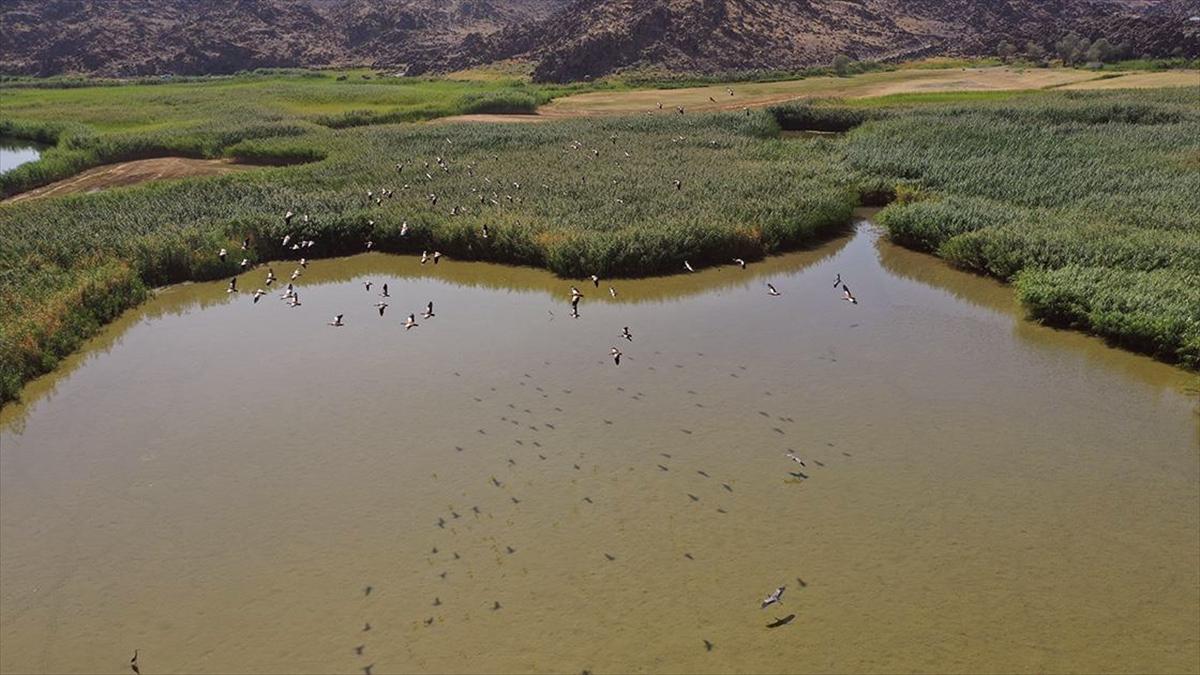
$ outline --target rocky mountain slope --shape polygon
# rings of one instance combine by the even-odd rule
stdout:
[[[537,80],[563,81],[603,75],[625,67],[648,66],[677,72],[706,73],[759,69],[792,69],[827,63],[839,52],[857,59],[884,59],[937,54],[991,54],[1001,39],[1022,45],[1031,40],[1048,47],[1068,31],[1130,44],[1136,54],[1200,54],[1200,23],[1187,20],[1200,12],[1200,0],[204,0],[5,0],[0,11],[0,72],[14,74],[87,73],[110,76],[223,73],[252,68],[362,65],[413,73],[443,72],[504,59],[531,61]]]

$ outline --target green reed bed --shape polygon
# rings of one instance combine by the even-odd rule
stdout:
[[[901,109],[859,128],[847,138],[846,152],[849,165],[873,178],[919,184],[931,199],[890,206],[879,219],[898,243],[935,253],[964,267],[1018,282],[1018,292],[1033,316],[1053,324],[1073,326],[1099,334],[1118,344],[1197,368],[1196,327],[1200,309],[1200,203],[1200,111],[1200,90],[1190,88],[1174,90],[1043,94],[999,102]]]
[[[581,90],[589,85],[534,85],[517,80],[469,81],[351,76],[342,80],[337,72],[302,72],[278,74],[257,74],[176,82],[63,88],[7,87],[0,108],[0,134],[56,144],[41,160],[0,175],[0,196],[10,196],[102,164],[157,156],[220,157],[228,147],[247,139],[299,135],[320,127],[335,128],[419,121],[466,113],[531,113],[556,95]]]
[[[44,371],[119,310],[141,301],[148,286],[233,276],[243,255],[253,263],[300,257],[282,245],[283,236],[316,241],[307,258],[363,251],[368,240],[380,251],[439,250],[454,257],[539,265],[566,277],[636,275],[678,272],[685,258],[697,266],[760,257],[837,232],[860,201],[895,198],[879,219],[897,242],[937,254],[958,265],[1016,282],[1019,294],[1035,318],[1104,335],[1116,343],[1197,368],[1195,327],[1200,271],[1200,207],[1195,190],[1200,154],[1197,90],[1035,94],[984,100],[904,99],[902,105],[865,109],[824,101],[765,112],[579,119],[532,125],[458,125],[322,124],[322,117],[364,109],[393,89],[392,106],[414,86],[427,95],[406,101],[411,108],[447,102],[447,111],[503,109],[551,94],[490,83],[340,81],[327,77],[132,87],[128,116],[116,114],[120,88],[41,90],[4,107],[0,128],[58,141],[45,157],[0,178],[5,193],[106,158],[166,154],[232,157],[264,164],[309,163],[0,206],[0,400],[15,397],[21,383]],[[779,123],[851,130],[843,137],[779,140]],[[394,190],[377,205],[366,193]],[[215,255],[222,246],[231,252],[224,264]],[[290,209],[298,214],[289,226],[281,216]]]
[[[407,252],[436,249],[454,257],[539,265],[568,277],[638,275],[679,271],[685,258],[697,265],[728,262],[733,256],[754,259],[825,236],[847,222],[858,196],[849,172],[830,160],[829,144],[804,144],[776,139],[778,128],[769,114],[668,117],[581,120],[532,125],[384,125],[333,130],[316,126],[302,133],[239,141],[225,151],[262,160],[310,155],[324,158],[313,163],[0,206],[0,325],[6,398],[15,396],[17,384],[45,370],[93,327],[87,322],[51,324],[47,318],[61,312],[60,295],[87,281],[100,262],[128,270],[135,283],[114,289],[128,305],[140,300],[142,286],[233,276],[243,255],[254,262],[300,257],[281,243],[285,235],[318,242],[303,255],[317,257],[363,251],[369,239],[377,250]],[[27,283],[27,278],[46,276],[59,280],[54,287]],[[366,195],[386,188],[395,191],[379,205]],[[215,255],[222,246],[231,252],[224,264]],[[289,226],[281,217],[288,209],[298,214]],[[243,236],[252,240],[248,252],[239,250]]]

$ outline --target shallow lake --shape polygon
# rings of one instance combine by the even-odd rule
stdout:
[[[122,318],[0,416],[0,671],[123,672],[136,648],[142,672],[440,672],[1191,671],[1200,659],[1200,443],[1193,376],[1080,335],[1023,321],[1009,288],[889,244],[862,220],[849,233],[810,251],[668,278],[612,282],[619,294],[531,269],[373,254],[311,263],[298,282],[302,306],[285,306],[277,286],[257,304],[219,283],[174,286]],[[436,316],[406,332],[402,320],[432,299]],[[861,302],[852,306],[832,286],[839,273]],[[572,284],[586,293],[576,320],[567,302]],[[383,318],[373,306],[385,281],[392,295]],[[761,610],[761,599],[784,585],[783,603]],[[257,269],[239,279],[244,292],[263,285]],[[272,265],[285,282],[295,264]],[[625,354],[618,367],[608,356],[613,345]],[[325,325],[344,312],[344,328]]]
[[[51,146],[26,140],[0,136],[0,173],[5,173],[23,164],[37,160],[43,151]]]

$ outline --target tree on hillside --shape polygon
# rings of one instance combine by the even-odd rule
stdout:
[[[1031,41],[1026,45],[1025,54],[1028,59],[1033,62],[1040,65],[1044,65],[1047,55],[1046,50],[1040,45]]]
[[[840,77],[845,77],[849,74],[850,68],[853,63],[849,57],[843,54],[837,54],[832,61],[832,66],[836,74]]]
[[[1089,44],[1087,40],[1074,32],[1070,32],[1055,44],[1055,48],[1057,55],[1062,61],[1064,65],[1073,66],[1086,57],[1087,50],[1089,49]]]
[[[1005,62],[1009,62],[1017,53],[1017,47],[1007,40],[1003,40],[996,46],[996,54]]]
[[[1088,48],[1086,57],[1088,62],[1093,63],[1102,63],[1113,59],[1116,50],[1104,37],[1098,39]]]

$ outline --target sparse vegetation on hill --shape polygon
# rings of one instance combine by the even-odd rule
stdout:
[[[1037,62],[1048,50],[1070,65],[1147,55],[1157,57],[1200,57],[1196,24],[1186,21],[1195,8],[1182,0],[1127,2],[1123,0],[860,0],[856,2],[766,2],[762,0],[547,0],[448,2],[442,0],[324,0],[317,2],[282,0],[94,0],[7,0],[0,9],[0,73],[45,76],[86,73],[117,77],[224,74],[261,68],[356,66],[412,75],[451,72],[499,62],[523,62],[536,81],[574,82],[646,67],[676,74],[717,76],[735,72],[794,71],[830,64],[839,53],[854,61],[894,62],[929,56],[991,56],[1003,40],[1007,53],[1022,49]]]

